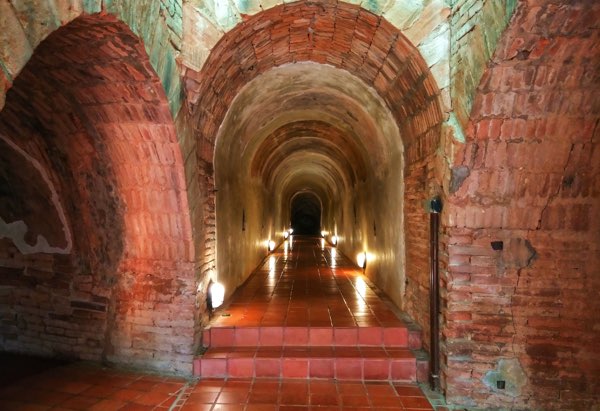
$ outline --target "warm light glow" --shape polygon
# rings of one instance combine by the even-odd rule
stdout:
[[[275,241],[271,240],[269,240],[268,243],[268,247],[269,251],[273,251],[275,249],[276,245]]]
[[[290,234],[286,231],[284,231],[283,234],[284,239],[287,239],[289,235]]]
[[[211,300],[213,309],[218,307],[223,304],[225,292],[224,287],[221,283],[213,282],[209,287],[208,293],[209,293]]]
[[[289,228],[288,231],[290,235],[293,234],[294,231],[293,228]]]
[[[335,235],[331,237],[331,241],[332,245],[336,246],[338,241],[338,237]]]
[[[289,242],[287,241],[288,240],[284,241],[284,257],[288,258]]]
[[[363,278],[359,276],[356,279],[355,285],[356,289],[358,295],[364,298],[366,295],[367,289],[367,285]]]
[[[357,295],[357,303],[359,312],[363,312],[367,309],[365,298],[367,291],[367,285],[363,278],[359,276],[356,278],[355,285],[355,291]]]
[[[321,236],[324,237],[329,233],[326,231],[321,231]]]
[[[293,249],[293,237],[294,236],[290,235],[289,240],[289,244],[290,250]]]
[[[276,260],[275,256],[271,255],[269,258],[269,276],[273,276],[275,275],[275,271],[276,265],[275,267]]]
[[[331,264],[330,264],[332,268],[336,267],[336,263],[337,251],[335,248],[332,248],[331,251]]]
[[[358,254],[356,258],[357,262],[357,265],[362,268],[366,268],[365,267],[367,260],[367,254],[366,252],[362,252]]]
[[[322,249],[326,248],[325,247],[325,240],[323,237],[320,241],[321,250]]]

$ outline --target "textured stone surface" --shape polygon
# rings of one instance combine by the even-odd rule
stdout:
[[[405,165],[404,170],[395,169],[395,173],[402,171],[405,177],[405,207],[404,223],[408,228],[404,238],[410,249],[406,254],[408,288],[406,301],[401,301],[402,285],[396,281],[382,281],[382,288],[389,286],[389,295],[395,295],[395,301],[403,304],[426,325],[426,312],[423,308],[427,269],[428,228],[423,223],[422,200],[433,194],[439,185],[435,183],[433,171],[423,175],[423,169],[434,170],[442,120],[440,92],[425,63],[416,49],[392,26],[380,17],[348,4],[327,3],[322,5],[310,4],[293,4],[275,7],[251,18],[227,33],[215,47],[200,73],[186,70],[186,86],[189,107],[194,113],[198,142],[197,157],[188,156],[188,162],[194,162],[201,190],[209,194],[192,207],[197,234],[203,236],[198,253],[206,256],[202,269],[207,273],[214,266],[216,245],[213,225],[215,210],[212,155],[217,133],[235,97],[246,83],[275,67],[296,62],[310,61],[334,66],[347,71],[372,88],[388,106],[401,134]],[[359,181],[352,189],[357,194],[343,197],[344,233],[349,244],[348,253],[353,254],[372,244],[393,244],[401,250],[400,237],[396,234],[385,235],[387,220],[394,217],[394,195],[382,195],[381,203],[390,202],[390,206],[373,207],[373,201],[365,199],[387,192],[380,186]],[[251,243],[254,250],[250,254],[258,258],[260,244],[283,229],[269,212],[262,216],[260,211],[252,221],[256,225]],[[401,259],[395,260],[396,251],[389,253],[375,245],[380,259],[390,266],[403,264]],[[227,219],[235,228],[241,220],[242,209],[237,216]],[[229,235],[222,239],[228,245],[235,239]],[[368,268],[369,275],[377,277],[377,271]],[[399,181],[397,174],[388,181]],[[393,151],[387,150],[387,156],[393,156]],[[387,275],[380,273],[381,280]],[[400,161],[391,160],[394,165]]]
[[[322,198],[329,198],[332,187],[348,184],[341,206],[348,244],[374,244],[378,250],[401,247],[398,239],[405,238],[405,277],[378,275],[375,267],[403,261],[383,252],[372,253],[384,263],[368,264],[367,273],[379,281],[423,328],[429,325],[428,217],[422,205],[424,199],[442,193],[444,204],[441,254],[442,284],[443,385],[450,404],[480,408],[588,409],[598,405],[598,327],[596,323],[599,261],[599,100],[598,5],[589,1],[512,0],[297,2],[261,1],[50,1],[0,2],[0,126],[2,146],[0,180],[12,186],[1,191],[0,288],[0,343],[3,349],[106,360],[186,372],[206,315],[204,301],[209,278],[216,276],[217,212],[214,157],[215,141],[227,113],[244,86],[274,68],[306,61],[332,66],[363,82],[384,102],[399,130],[404,159],[384,150],[376,130],[364,125],[381,121],[335,93],[298,92],[280,107],[309,107],[312,96],[324,99],[311,116],[276,129],[255,146],[257,155],[243,169],[255,180],[287,182],[291,188],[311,183]],[[282,230],[287,210],[244,210],[255,239]],[[295,174],[291,164],[309,157],[319,172]],[[396,165],[385,178],[369,178],[374,161],[385,175],[386,159]],[[403,215],[396,194],[386,189],[396,181],[404,193]],[[508,375],[514,377],[508,392],[493,384]],[[292,191],[282,190],[273,202],[292,196]],[[389,225],[390,211],[397,207],[399,218]],[[239,214],[231,219],[236,230],[242,222]],[[277,119],[303,118],[297,112]],[[323,212],[325,223],[336,210]],[[391,194],[374,201],[375,192]]]
[[[600,80],[597,74],[600,60],[597,50],[600,34],[593,22],[600,18],[600,8],[585,1],[559,5],[549,1],[521,2],[478,87],[464,146],[457,146],[455,167],[467,167],[471,172],[450,198],[445,217],[448,266],[444,280],[444,352],[448,359],[444,367],[447,400],[451,403],[492,408],[509,403],[520,409],[589,409],[598,404],[598,355],[595,348],[599,337],[596,320],[598,310],[600,222],[595,211],[600,205],[598,185],[600,158],[598,139]],[[504,373],[501,364],[514,364],[525,374],[510,392],[498,390],[492,382]]]
[[[79,18],[51,34],[38,48],[7,94],[6,105],[0,114],[0,134],[12,150],[2,155],[28,154],[21,161],[29,165],[16,168],[10,160],[3,161],[4,174],[13,188],[2,203],[2,213],[9,223],[23,222],[41,234],[49,244],[62,250],[50,250],[36,245],[26,253],[18,252],[12,244],[21,245],[8,237],[3,240],[2,254],[3,285],[8,286],[2,307],[8,316],[11,332],[2,336],[2,349],[64,355],[90,359],[105,359],[175,371],[190,370],[193,336],[183,340],[187,332],[176,327],[193,329],[194,294],[193,255],[181,156],[166,98],[141,43],[125,25],[108,15]],[[41,200],[15,184],[28,179],[36,182]],[[167,338],[173,331],[180,335],[181,340]],[[45,210],[43,201],[56,207]]]
[[[451,30],[452,34],[450,43],[451,89],[452,107],[462,127],[467,124],[477,89],[487,64],[496,49],[496,44],[514,12],[517,2],[516,0],[458,0],[452,2]]]
[[[0,81],[1,103],[11,83],[28,61],[36,47],[53,31],[85,13],[98,13],[102,11],[112,13],[127,24],[132,31],[142,39],[152,65],[160,78],[167,95],[172,114],[175,115],[181,104],[181,89],[180,78],[175,62],[181,48],[183,33],[183,14],[181,0],[142,1],[116,0],[105,1],[93,0],[78,0],[67,2],[55,0],[44,0],[35,2],[7,1],[0,3],[0,25],[3,29],[0,35],[0,73],[4,71],[7,81]]]

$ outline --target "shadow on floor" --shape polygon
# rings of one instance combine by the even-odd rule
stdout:
[[[70,361],[65,360],[45,358],[12,353],[0,352],[0,364],[2,364],[2,373],[0,373],[0,387],[4,387],[24,378],[38,374],[53,368],[59,367],[70,363]]]

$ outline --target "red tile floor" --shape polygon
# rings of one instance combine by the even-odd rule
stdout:
[[[227,317],[217,316],[212,323],[213,327],[231,326],[240,327],[264,326],[315,327],[347,327],[404,326],[404,324],[390,308],[390,304],[378,295],[377,290],[362,274],[362,270],[336,249],[320,238],[292,236],[274,252],[269,255],[234,296],[226,311]]]
[[[0,409],[8,411],[43,410],[88,410],[93,411],[136,410],[257,411],[279,410],[298,411],[366,411],[370,410],[401,411],[434,410],[418,385],[410,384],[375,382],[341,381],[326,379],[189,379],[102,368],[98,365],[86,363],[76,363],[58,367],[20,380],[0,388]]]
[[[194,363],[196,378],[188,379],[103,368],[99,365],[84,363],[57,365],[18,380],[0,383],[0,410],[239,410],[243,411],[278,410],[350,411],[355,410],[433,410],[431,403],[415,382],[415,363],[410,350],[420,343],[418,335],[407,329],[394,308],[351,261],[321,239],[296,237],[270,255],[233,297],[230,304],[216,312],[210,327],[203,335],[208,351]],[[204,364],[220,365],[220,378],[207,377]],[[428,392],[428,398],[442,410],[441,396]],[[407,361],[412,361],[408,377],[403,363]]]

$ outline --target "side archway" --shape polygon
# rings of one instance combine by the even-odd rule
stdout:
[[[105,360],[178,372],[190,372],[194,340],[194,320],[193,311],[195,295],[194,259],[183,165],[167,98],[140,40],[124,23],[109,15],[93,15],[78,18],[54,32],[40,44],[6,96],[6,103],[0,114],[0,133],[2,140],[16,152],[24,152],[26,180],[15,179],[11,163],[3,163],[6,184],[24,185],[29,179],[45,189],[36,192],[54,205],[44,217],[33,205],[38,201],[31,191],[20,189],[11,191],[20,194],[4,203],[0,212],[27,227],[34,237],[41,234],[51,242],[63,245],[63,237],[72,238],[72,249],[61,253],[41,248],[14,251],[14,237],[3,236],[0,245],[14,260],[5,281],[9,281],[15,315],[14,332],[2,338],[2,347],[7,350]],[[6,210],[17,208],[17,203],[28,205],[21,215],[9,214]],[[30,308],[43,303],[45,309],[35,314]],[[41,332],[30,324],[41,324],[46,332]],[[23,293],[30,295],[28,299],[15,298]],[[64,209],[64,220],[58,217]]]

